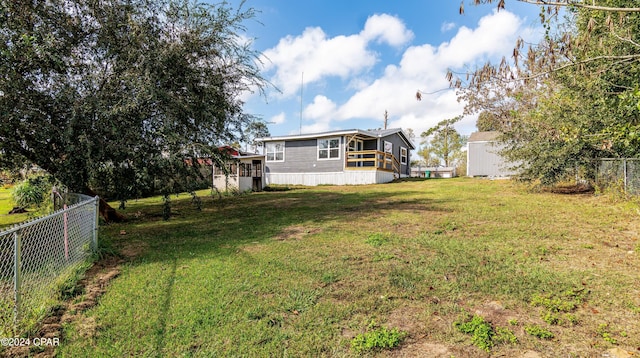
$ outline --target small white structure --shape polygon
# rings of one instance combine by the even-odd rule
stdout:
[[[455,167],[425,167],[420,166],[416,167],[411,167],[411,177],[424,178],[452,178],[457,176]]]
[[[468,140],[467,163],[467,175],[471,177],[508,177],[517,173],[509,169],[510,163],[505,160],[499,153],[503,147],[498,140],[501,132],[493,131],[487,131],[483,132],[476,132],[471,134]]]
[[[266,185],[263,177],[265,156],[260,154],[242,152],[230,147],[223,147],[219,150],[225,150],[231,158],[226,164],[226,168],[221,168],[215,165],[213,167],[213,187],[222,191],[234,191],[243,192],[251,190],[254,191],[262,191]]]

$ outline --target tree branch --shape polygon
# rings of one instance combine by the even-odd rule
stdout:
[[[584,3],[574,2],[570,2],[569,0],[563,1],[556,1],[534,0],[518,0],[518,1],[531,4],[543,6],[572,6],[580,8],[610,12],[640,12],[640,7],[629,8],[617,7],[611,7],[595,5],[589,5]]]

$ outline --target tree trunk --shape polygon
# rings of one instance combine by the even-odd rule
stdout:
[[[126,217],[122,214],[118,212],[112,207],[103,199],[99,197],[99,213],[102,218],[108,223],[115,222],[122,222],[126,221]],[[95,197],[97,194],[89,187],[85,186],[83,190],[83,194]]]

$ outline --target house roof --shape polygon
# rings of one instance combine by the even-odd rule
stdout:
[[[319,138],[344,135],[361,135],[366,137],[377,138],[383,137],[397,133],[401,136],[411,149],[415,149],[414,145],[401,128],[395,128],[391,129],[384,129],[369,130],[353,129],[330,131],[317,133],[301,134],[297,135],[277,136],[259,138],[255,141],[265,142],[289,140],[295,140]]]
[[[481,132],[476,132],[472,133],[469,137],[468,142],[489,142],[498,140],[498,136],[499,137],[501,133],[497,131],[483,131]]]

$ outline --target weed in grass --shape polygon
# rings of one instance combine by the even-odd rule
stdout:
[[[495,330],[495,334],[493,337],[493,342],[496,344],[511,344],[515,345],[518,341],[517,338],[514,333],[510,329],[503,327],[496,327]]]
[[[610,331],[610,327],[608,323],[603,323],[598,326],[598,330],[597,331],[599,335],[603,338],[603,340],[611,344],[616,345],[617,343],[617,339],[615,339]]]
[[[375,247],[379,247],[389,242],[390,240],[391,239],[387,236],[379,233],[376,233],[369,235],[365,242],[366,243],[370,245]]]
[[[577,290],[568,290],[558,295],[550,294],[537,294],[532,297],[531,304],[534,306],[538,306],[543,308],[542,319],[547,323],[551,325],[575,325],[578,323],[578,319],[576,315],[571,313],[576,309],[585,301],[588,294],[588,291],[584,289],[579,289]]]
[[[362,352],[397,347],[407,335],[407,333],[396,328],[389,329],[385,327],[377,327],[367,332],[359,334],[351,340],[351,345],[352,349],[357,352]]]
[[[472,336],[472,343],[479,348],[489,352],[493,346],[500,344],[517,344],[518,340],[513,331],[505,327],[493,327],[491,323],[486,321],[483,317],[476,315],[469,320],[467,319],[456,321],[453,325],[461,332]]]
[[[459,321],[454,323],[455,327],[461,332],[472,336],[472,343],[477,346],[477,347],[489,352],[493,345],[493,337],[495,333],[490,323],[486,321],[480,316],[475,315],[470,321],[462,322]]]
[[[538,325],[534,324],[530,325],[526,325],[524,328],[525,332],[528,334],[538,338],[541,339],[549,340],[555,337],[555,335],[550,331]]]
[[[509,318],[508,323],[513,326],[517,326],[519,323],[517,319],[510,319]]]

